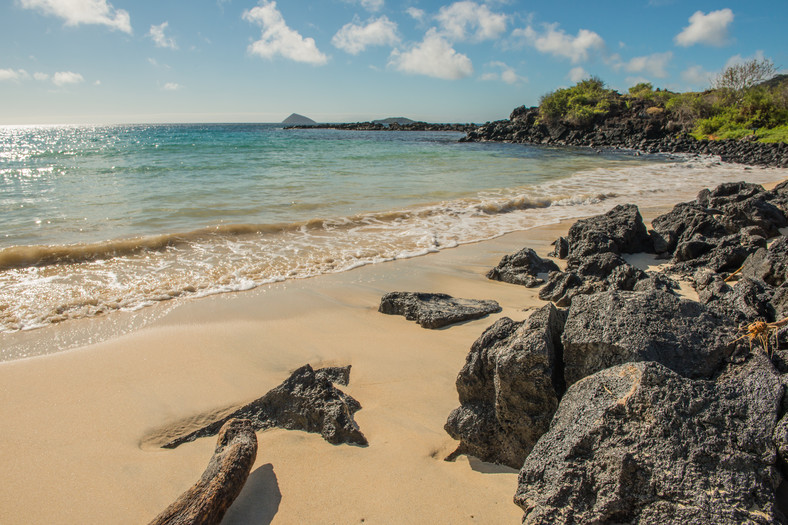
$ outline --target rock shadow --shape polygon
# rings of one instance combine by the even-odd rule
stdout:
[[[278,511],[282,497],[273,465],[269,463],[259,467],[250,474],[244,487],[223,518],[220,525],[247,525],[251,524],[262,525],[267,525],[271,523]]]

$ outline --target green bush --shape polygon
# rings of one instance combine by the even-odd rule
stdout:
[[[554,91],[543,96],[540,100],[539,110],[540,120],[547,122],[554,122],[563,121],[575,126],[587,126],[593,123],[595,119],[608,115],[615,106],[618,95],[614,90],[605,89],[603,81],[596,77],[591,78],[578,82],[575,86]]]

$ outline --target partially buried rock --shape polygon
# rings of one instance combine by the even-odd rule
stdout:
[[[167,443],[162,448],[174,448],[183,443],[189,442],[201,437],[215,435],[226,421],[234,418],[249,419],[254,430],[260,430],[278,427],[290,430],[301,430],[321,434],[325,440],[332,444],[349,443],[367,446],[367,440],[358,428],[353,416],[361,407],[358,401],[339,390],[332,384],[332,380],[348,377],[350,367],[333,367],[316,371],[308,364],[296,370],[280,385],[270,391],[264,396],[252,402],[226,417],[211,424]]]
[[[528,287],[535,287],[544,283],[544,280],[537,276],[541,273],[546,273],[559,270],[558,266],[552,261],[540,258],[533,249],[525,248],[514,254],[504,256],[498,265],[487,273],[487,277],[492,280],[496,280]]]
[[[391,292],[383,296],[379,308],[380,313],[395,315],[403,315],[406,319],[415,321],[423,327],[433,329],[469,320],[478,319],[490,314],[500,312],[501,308],[496,301],[455,298],[447,294],[411,292]]]
[[[629,363],[603,370],[572,385],[563,398],[550,429],[537,443],[520,471],[515,501],[524,511],[524,524],[562,523],[566,524],[633,523],[644,525],[671,523],[704,524],[778,523],[775,490],[781,478],[775,467],[775,448],[772,440],[782,391],[780,380],[766,357],[760,354],[743,365],[734,365],[716,381],[687,379],[654,362]]]
[[[736,328],[733,321],[697,302],[684,299],[660,290],[642,291],[612,291],[574,297],[562,336],[566,381],[568,385],[605,368],[632,361],[656,361],[682,375],[689,377],[711,377],[735,351]]]
[[[505,317],[494,324],[474,343],[458,376],[456,384],[461,406],[452,411],[444,428],[455,439],[461,440],[457,450],[446,459],[450,460],[460,454],[470,454],[484,461],[520,468],[537,439],[547,430],[564,389],[561,365],[560,333],[563,328],[565,314],[549,304],[532,314],[526,321],[517,322]]]

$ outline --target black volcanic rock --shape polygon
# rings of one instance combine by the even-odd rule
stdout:
[[[525,322],[515,322],[505,317],[487,329],[473,345],[459,374],[456,383],[461,406],[452,411],[444,428],[454,438],[460,440],[459,446],[449,459],[459,454],[471,454],[483,460],[519,468],[537,440],[547,430],[564,389],[561,360],[560,336],[566,315],[550,304],[532,314]]]
[[[517,253],[510,255],[505,255],[496,267],[492,269],[487,273],[487,277],[492,280],[496,280],[528,287],[534,287],[543,284],[545,281],[537,276],[541,273],[546,273],[559,270],[558,266],[552,261],[540,258],[533,249],[528,248],[524,248]]]
[[[653,252],[653,245],[636,205],[628,204],[617,206],[605,214],[579,220],[573,224],[570,228],[566,238],[568,245],[568,258],[575,258],[608,252],[616,254],[628,253]]]
[[[771,244],[768,248],[760,248],[745,261],[742,270],[742,275],[763,281],[774,286],[779,286],[788,279],[788,237],[782,236]]]
[[[611,291],[574,297],[562,337],[564,351],[565,377],[568,386],[595,372],[623,363],[637,361],[655,361],[687,377],[711,377],[734,352],[736,345],[731,343],[737,338],[734,322],[697,302],[684,299],[660,290],[643,292],[625,291]]]
[[[175,439],[164,445],[163,448],[173,448],[201,437],[216,435],[227,420],[234,419],[249,419],[255,431],[276,427],[320,433],[326,441],[333,444],[348,443],[367,445],[367,440],[358,428],[353,416],[362,407],[357,401],[335,387],[331,381],[347,384],[350,367],[331,367],[315,371],[307,364],[293,372],[289,378],[260,398],[252,402],[233,413],[207,426]]]
[[[655,362],[628,363],[600,371],[572,385],[562,399],[549,431],[540,438],[520,471],[515,501],[524,511],[523,524],[568,523],[708,524],[773,524],[779,521],[775,491],[781,478],[776,468],[773,438],[783,389],[778,375],[763,353],[752,356],[744,365],[733,365],[715,381],[688,379]],[[781,446],[785,432],[781,424],[776,438]]]
[[[461,322],[481,318],[491,313],[496,313],[502,310],[496,301],[455,298],[447,294],[410,292],[392,292],[384,295],[380,302],[379,311],[384,314],[397,315],[403,315],[406,319],[418,322],[422,327],[434,329]]]

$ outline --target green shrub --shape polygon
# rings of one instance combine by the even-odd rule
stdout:
[[[545,122],[555,122],[562,121],[577,126],[587,126],[593,123],[595,119],[609,114],[616,105],[616,100],[619,95],[613,90],[605,89],[603,81],[596,77],[591,78],[578,82],[575,86],[554,91],[544,96],[540,99],[539,111],[540,119]]]

